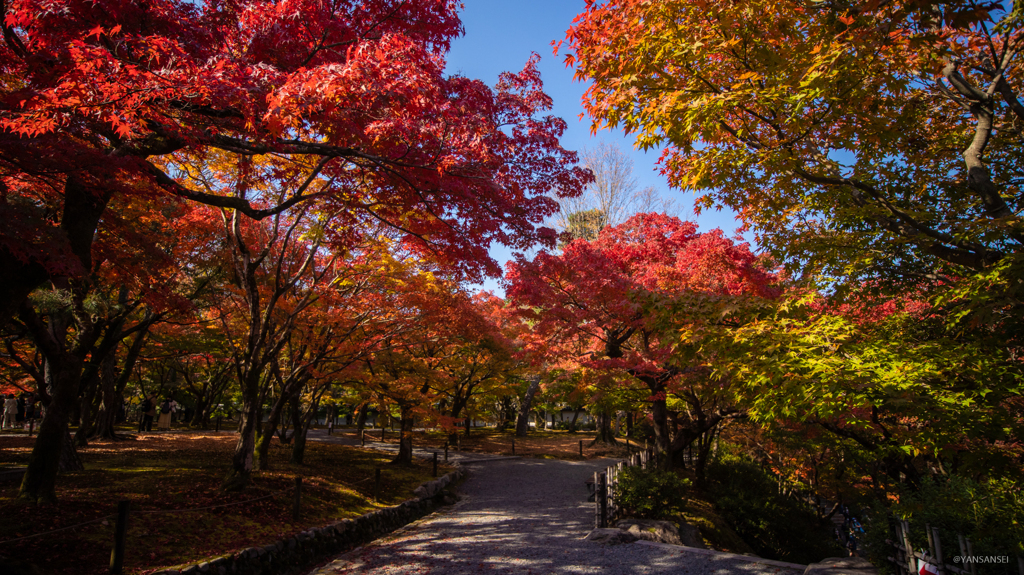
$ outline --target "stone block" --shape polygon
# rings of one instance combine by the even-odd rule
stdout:
[[[617,522],[615,526],[619,529],[628,532],[638,539],[642,539],[648,541],[678,545],[682,545],[677,527],[672,522],[655,520],[643,519],[626,518]]]
[[[604,528],[600,529],[595,529],[586,536],[585,540],[608,545],[615,545],[627,543],[632,543],[638,540],[636,536],[626,531],[615,528]]]
[[[808,565],[804,572],[804,575],[878,575],[878,570],[866,559],[859,557],[843,557],[839,558],[826,558],[819,562]]]

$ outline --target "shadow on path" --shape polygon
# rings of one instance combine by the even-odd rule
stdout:
[[[344,555],[314,573],[318,575],[364,574],[422,574],[455,575],[484,573],[551,574],[684,573],[690,575],[765,575],[777,573],[795,575],[796,571],[743,560],[688,553],[682,548],[636,544],[606,546],[583,540],[593,525],[594,504],[586,502],[585,479],[608,466],[611,460],[572,461],[516,459],[467,464],[471,476],[460,488],[461,502],[407,527],[390,536]]]

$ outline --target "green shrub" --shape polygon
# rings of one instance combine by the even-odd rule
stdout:
[[[776,479],[756,464],[736,457],[710,465],[708,471],[709,489],[714,500],[716,510],[759,555],[766,558],[804,564],[816,562],[827,557],[846,556],[847,552],[832,538],[831,524],[822,525],[810,507],[798,499],[779,493]]]
[[[1017,572],[1016,556],[1024,554],[1024,493],[1018,483],[1007,480],[992,480],[981,482],[958,476],[927,478],[917,491],[908,490],[900,495],[899,502],[889,510],[883,510],[876,514],[867,528],[866,549],[869,558],[888,572],[894,572],[890,565],[885,564],[885,557],[894,553],[884,540],[896,538],[890,523],[890,515],[908,521],[911,545],[916,549],[929,549],[925,526],[938,527],[944,557],[952,564],[951,558],[960,554],[957,533],[970,538],[974,556],[1009,556],[1008,564],[976,564],[978,575],[994,575]]]
[[[657,519],[673,517],[681,513],[685,500],[685,496],[690,486],[690,480],[677,476],[674,472],[655,470],[644,470],[639,467],[626,467],[619,474],[618,491],[615,495],[618,504],[626,510],[628,514],[638,518]]]

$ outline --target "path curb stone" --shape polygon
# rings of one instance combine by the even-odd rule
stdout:
[[[807,565],[784,562],[746,555],[742,555],[712,550],[648,541],[641,540],[636,542],[637,545],[644,545],[676,550],[696,554],[712,556],[721,558],[784,568],[802,572],[806,571]]]
[[[391,532],[434,511],[445,502],[445,487],[463,478],[466,472],[456,464],[455,470],[438,479],[427,482],[413,491],[417,498],[407,500],[396,506],[379,509],[353,519],[345,519],[335,523],[301,532],[289,538],[261,547],[248,548],[225,556],[203,560],[194,564],[158,570],[152,575],[282,575],[302,572],[315,562],[348,551]]]

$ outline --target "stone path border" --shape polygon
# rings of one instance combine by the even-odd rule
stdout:
[[[646,545],[670,550],[681,551],[692,554],[705,555],[725,559],[735,560],[758,564],[797,570],[802,572],[808,567],[805,565],[785,562],[744,555],[712,550],[641,540],[632,544],[637,545]]]
[[[323,527],[310,529],[283,540],[261,547],[255,547],[192,564],[158,570],[152,575],[281,575],[304,572],[318,561],[343,553],[393,532],[401,527],[429,514],[441,506],[445,487],[462,479],[466,473],[457,465],[455,470],[437,479],[425,483],[413,491],[418,496],[396,506],[379,509],[352,519],[346,519]]]

